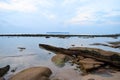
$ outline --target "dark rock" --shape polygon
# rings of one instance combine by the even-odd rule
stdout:
[[[2,68],[0,68],[0,77],[2,77],[9,71],[10,67],[10,65],[8,65]]]

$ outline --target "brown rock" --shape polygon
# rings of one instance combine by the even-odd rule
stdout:
[[[9,79],[12,80],[49,80],[49,76],[53,73],[52,72],[49,68],[45,67],[31,67],[33,68],[29,68],[22,71],[18,73],[11,78]]]
[[[89,78],[91,79],[87,79],[90,80],[96,80],[92,78]]]
[[[79,61],[81,65],[82,70],[84,70],[86,72],[88,70],[96,68],[102,65],[103,64],[105,63],[100,62],[90,58],[86,58],[84,59]]]
[[[82,60],[80,60],[80,63],[85,64],[103,64],[105,63],[101,62],[95,60],[91,58],[86,58]]]
[[[2,76],[0,79],[1,80],[5,80]]]
[[[85,58],[83,56],[79,56],[77,57],[81,60]]]
[[[52,60],[52,62],[56,63],[54,64],[60,67],[63,67],[64,66],[66,61],[68,61],[68,59],[69,59],[67,55],[61,54],[55,54],[57,55],[53,56],[51,60]]]

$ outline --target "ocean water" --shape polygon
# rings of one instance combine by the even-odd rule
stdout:
[[[68,64],[61,68],[54,65],[51,60],[52,56],[56,55],[53,53],[40,48],[39,45],[40,44],[47,44],[59,47],[68,48],[73,46],[70,45],[75,45],[75,47],[88,47],[99,48],[105,50],[117,52],[120,52],[120,49],[118,49],[110,48],[110,47],[90,45],[90,44],[97,43],[103,43],[119,41],[120,39],[120,38],[114,39],[116,38],[106,38],[108,37],[101,38],[103,37],[95,38],[82,38],[76,37],[64,38],[56,38],[50,37],[52,38],[38,37],[0,37],[0,67],[7,66],[5,65],[9,65],[11,66],[10,70],[6,76],[4,77],[8,78],[14,74],[26,68],[38,66],[45,66],[50,68],[53,72],[53,74],[57,74],[57,70],[58,71],[69,68],[75,69],[73,68],[75,67]],[[16,72],[12,73],[11,71],[12,69],[16,69]],[[26,48],[22,50],[21,50],[18,48],[21,47]],[[52,54],[49,54],[50,53]]]

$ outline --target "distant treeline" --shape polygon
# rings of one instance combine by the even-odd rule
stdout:
[[[70,34],[0,34],[1,37],[7,36],[10,37],[47,37],[45,38],[54,37],[64,38],[67,37],[114,37],[115,38],[120,37],[120,34],[114,34],[100,35],[83,35],[77,34],[79,35],[74,34],[76,35],[72,34],[74,35]]]

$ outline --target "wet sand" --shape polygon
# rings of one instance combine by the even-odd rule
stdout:
[[[50,80],[52,80],[56,79],[57,80],[120,80],[120,72],[112,73],[105,72],[101,73],[87,74],[89,75],[82,76],[81,73],[80,73],[76,71],[72,68],[68,68],[70,69],[64,69],[60,71],[57,72],[55,76],[51,77],[54,78]]]

